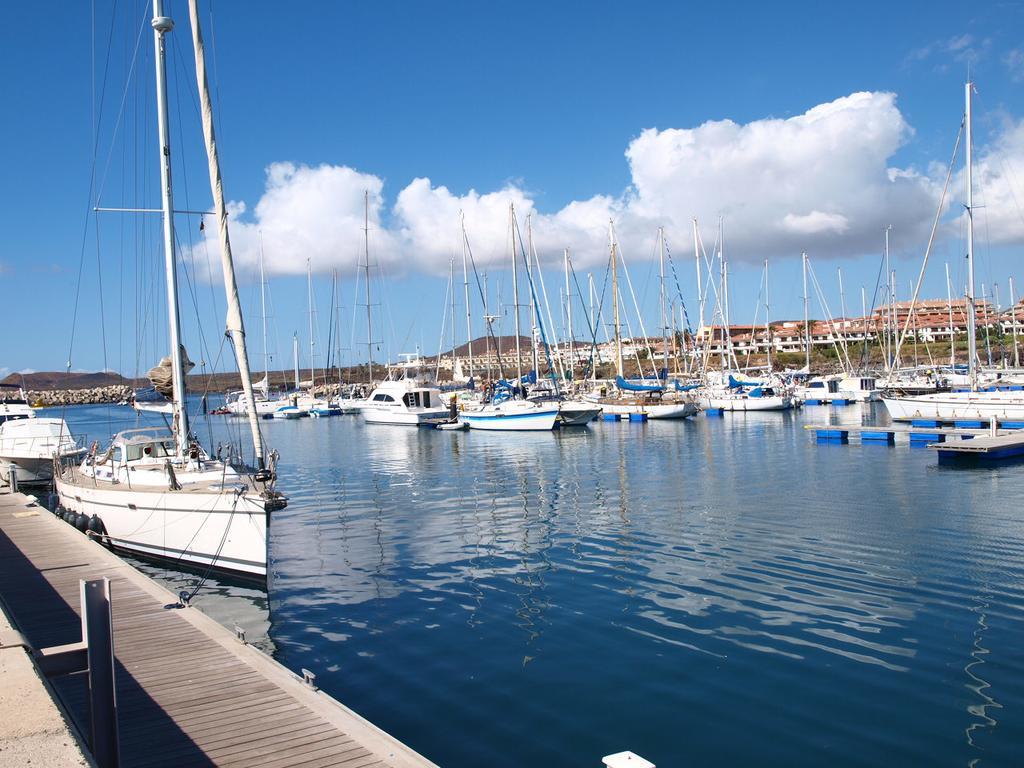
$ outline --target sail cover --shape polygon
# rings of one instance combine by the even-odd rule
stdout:
[[[160,360],[158,364],[148,371],[147,376],[156,391],[168,399],[173,399],[174,395],[173,388],[172,359],[169,355]],[[184,346],[179,345],[183,372],[186,375],[196,366],[189,358]]]
[[[664,388],[660,385],[650,385],[631,382],[620,376],[616,376],[616,385],[620,390],[638,392],[661,392]]]

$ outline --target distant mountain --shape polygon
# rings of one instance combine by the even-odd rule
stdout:
[[[83,389],[116,385],[131,385],[133,381],[113,372],[88,372],[70,373],[59,372],[37,372],[24,374],[14,373],[7,376],[0,383],[21,386],[28,390],[38,391],[60,389]]]

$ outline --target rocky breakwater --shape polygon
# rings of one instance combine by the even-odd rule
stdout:
[[[132,395],[133,391],[131,387],[123,385],[104,386],[78,389],[30,390],[25,392],[27,402],[34,406],[57,406],[118,403],[128,399]]]

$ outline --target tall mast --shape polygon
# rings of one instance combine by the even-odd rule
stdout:
[[[699,320],[698,332],[703,329],[704,323],[704,313],[705,299],[703,289],[700,251],[699,247],[698,228],[697,218],[693,218],[693,230],[694,252],[696,267],[696,271],[698,294]]]
[[[895,326],[893,314],[895,300],[891,289],[892,281],[889,259],[889,236],[892,226],[888,224],[885,230],[885,241],[884,256],[886,275],[886,293],[888,297],[885,319],[885,341],[886,371],[890,370],[893,364],[892,355],[893,337],[895,333]]]
[[[470,296],[468,276],[468,244],[464,221],[464,217],[462,211],[460,211],[460,218],[462,233],[463,259],[464,295],[466,318],[469,371],[470,378],[474,377],[474,366],[472,324],[471,319]]]
[[[810,373],[810,364],[811,338],[809,320],[809,299],[807,281],[807,255],[804,251],[802,255],[804,306],[805,344],[805,364],[808,374]]]
[[[592,273],[587,273],[589,305],[590,325],[593,335],[591,347],[592,357],[596,357],[597,337],[597,331],[595,307],[595,287]],[[597,359],[592,359],[590,364],[592,381],[596,382],[597,378]]]
[[[261,315],[263,339],[264,377],[265,386],[269,388],[269,355],[267,339],[268,335],[267,328],[266,301],[265,290],[264,255],[262,230],[259,234],[260,246],[260,253],[259,260],[261,291]]]
[[[846,315],[845,296],[843,285],[841,267],[837,267],[839,289],[842,320],[842,324],[840,327],[841,345],[845,351],[846,345],[846,331],[845,333],[847,319]]]
[[[533,265],[534,251],[532,227],[532,212],[527,217],[527,233],[528,237],[527,252],[527,268],[529,283],[531,287],[531,302],[530,300],[532,363],[534,372],[539,376],[538,338],[539,334],[537,297],[532,295],[534,283],[533,276]]]
[[[974,271],[974,235],[973,212],[973,177],[972,162],[973,158],[972,135],[972,83],[968,81],[965,85],[965,153],[967,197],[966,205],[967,221],[967,308],[968,359],[970,386],[972,391],[977,390],[977,351]]]
[[[569,367],[569,378],[573,379],[573,372],[576,361],[575,356],[575,352],[572,317],[572,295],[570,279],[570,274],[571,268],[569,250],[567,247],[564,251],[565,280],[566,302]]]
[[[172,370],[174,426],[177,454],[178,459],[183,459],[188,450],[190,436],[187,412],[177,286],[171,167],[171,144],[169,135],[168,104],[166,81],[165,35],[174,28],[173,20],[163,15],[162,0],[154,0],[152,25],[154,33],[160,162],[163,215],[163,227],[170,351]]]
[[[1014,287],[1013,276],[1009,277],[1009,287],[1011,306],[1011,313],[1012,335],[1013,347],[1014,367],[1019,369],[1019,353],[1017,341],[1016,301]]]
[[[771,348],[772,344],[771,339],[770,314],[769,277],[769,262],[766,257],[764,264],[765,284],[765,321],[766,339],[767,343],[766,348],[766,363],[769,373],[771,370]]]
[[[456,310],[456,302],[454,278],[454,254],[450,260],[450,270],[449,287],[451,299],[450,311],[451,321],[451,346],[452,380],[454,383],[456,355],[456,324],[455,320]]]
[[[955,337],[951,286],[948,261],[946,262],[945,269],[947,288],[947,299],[950,346],[950,367],[955,366]]]
[[[663,367],[665,368],[667,377],[668,363],[668,319],[666,314],[667,306],[665,288],[665,263],[664,254],[665,250],[664,235],[664,228],[659,226],[659,265],[660,287],[660,308],[662,332],[663,354]]]
[[[297,332],[293,332],[293,355],[294,377],[294,387],[297,391],[300,386],[300,377],[298,353],[299,344],[298,339]]]
[[[367,323],[368,371],[368,386],[372,386],[373,377],[372,330],[372,321],[370,283],[370,270],[368,244],[368,190],[364,190],[364,268]]]
[[[264,450],[257,417],[249,361],[245,341],[244,321],[238,292],[228,228],[228,216],[225,203],[214,126],[212,105],[206,72],[205,54],[199,19],[197,0],[190,0],[189,10],[192,29],[198,90],[201,101],[202,122],[207,152],[211,188],[218,224],[222,267],[227,303],[226,332],[232,339],[243,390],[249,405],[247,416],[253,443],[254,453],[258,468],[263,470],[265,462]],[[167,195],[164,203],[170,211],[169,144],[165,144],[163,154],[168,166]],[[166,91],[162,97],[162,122],[166,124]],[[160,68],[164,69],[162,43],[158,42],[161,63]],[[154,0],[154,16],[159,14],[160,0]],[[155,18],[154,26],[161,35]],[[174,359],[178,358],[176,345]],[[164,215],[169,219],[169,212]]]
[[[315,387],[315,373],[314,352],[315,348],[314,333],[313,308],[313,296],[312,283],[311,260],[307,257],[307,274],[308,296],[308,302],[310,349],[311,382],[310,393],[312,394]]]
[[[617,376],[624,377],[623,360],[622,356],[619,313],[617,271],[617,255],[612,220],[609,218],[609,241],[612,272],[613,304],[613,326]]]
[[[516,242],[516,224],[514,210],[514,204],[510,204],[510,223],[512,254],[512,268],[515,342],[517,369],[517,376],[521,382],[523,374],[520,335],[520,320],[518,290]]]
[[[727,273],[722,232],[722,217],[719,217],[719,249],[718,253],[720,273],[719,279],[720,293],[719,307],[722,323],[722,331],[720,355],[721,369],[725,372],[727,356],[731,350],[731,333],[729,327],[728,302]]]

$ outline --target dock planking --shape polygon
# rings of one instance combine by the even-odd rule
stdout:
[[[248,766],[266,768],[341,766],[345,768],[409,768],[435,765],[301,679],[194,608],[173,609],[177,598],[129,565],[21,494],[0,495],[0,595],[5,613],[35,648],[80,641],[79,580],[107,577],[111,580],[121,766],[144,768],[167,766]],[[74,675],[52,680],[59,702],[81,735],[89,732],[85,675]]]

